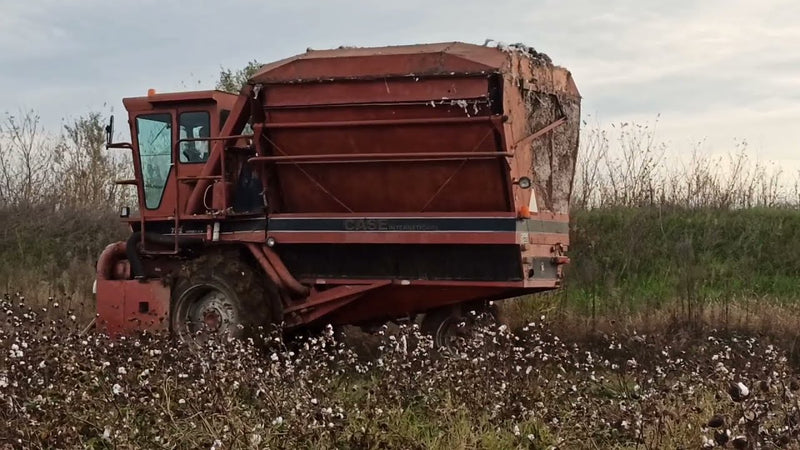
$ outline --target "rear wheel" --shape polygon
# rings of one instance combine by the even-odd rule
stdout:
[[[433,340],[434,347],[438,349],[453,350],[466,343],[473,335],[475,331],[475,326],[479,319],[497,322],[497,311],[496,306],[484,301],[464,304],[453,305],[435,309],[425,313],[421,325],[422,332],[429,335]]]
[[[202,341],[213,335],[240,337],[256,337],[263,333],[268,333],[271,326],[281,320],[281,310],[280,297],[274,284],[263,275],[244,263],[237,252],[214,254],[200,257],[184,265],[172,292],[170,327],[174,335],[184,342],[193,342]]]
[[[433,339],[434,348],[449,350],[453,350],[459,346],[469,334],[467,321],[463,314],[459,305],[438,308],[427,312],[424,316],[421,325],[422,332],[429,335]]]

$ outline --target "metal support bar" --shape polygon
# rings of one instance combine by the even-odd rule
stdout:
[[[181,177],[177,178],[177,181],[182,182],[187,182],[185,183],[192,182],[202,180],[218,180],[222,179],[222,176],[217,175],[214,175],[210,176],[197,176]]]
[[[519,140],[511,147],[515,149],[522,145],[526,145],[537,138],[566,123],[567,119],[563,117],[535,132]]]
[[[317,293],[309,297],[308,301],[290,307],[285,309],[285,314],[298,313],[301,318],[300,322],[292,325],[298,325],[302,323],[308,323],[350,303],[365,293],[372,290],[392,284],[392,280],[383,280],[372,284],[364,285],[343,285]],[[306,311],[313,308],[313,311]]]
[[[393,162],[401,162],[405,163],[410,162],[450,161],[465,161],[488,160],[497,159],[493,156],[480,156],[467,158],[459,157],[445,157],[432,159],[430,158],[408,158],[392,159]],[[377,163],[386,161],[386,159],[358,159],[356,160],[341,160],[319,161],[291,162],[276,162],[277,165],[292,164],[304,165],[323,164],[352,164]],[[508,157],[514,156],[511,154],[504,154]]]
[[[338,103],[326,103],[310,105],[305,104],[299,105],[295,104],[281,105],[272,105],[264,106],[263,110],[267,112],[279,110],[306,109],[339,108],[370,107],[384,107],[386,106],[394,108],[401,106],[431,106],[431,102],[445,102],[440,104],[442,107],[451,106],[450,102],[465,101],[472,105],[476,103],[480,105],[488,105],[490,100],[485,96],[478,96],[480,97],[463,98],[447,100],[436,99],[424,100],[399,101],[393,102],[382,101],[374,102]]]
[[[368,120],[340,121],[311,122],[264,123],[264,129],[270,129],[316,128],[347,127],[386,126],[413,125],[430,125],[470,123],[497,122],[504,122],[509,118],[504,115],[493,115],[491,116],[461,117],[445,118],[426,118],[404,119]]]
[[[303,311],[294,314],[294,318],[299,318],[299,321],[291,321],[287,324],[290,327],[312,322],[326,315],[351,303],[363,295],[360,293],[332,301],[326,303],[315,308],[310,311]]]
[[[317,155],[307,155],[265,156],[249,158],[248,163],[270,162],[279,163],[315,163],[324,162],[328,163],[339,162],[372,162],[389,160],[412,161],[455,160],[489,159],[493,158],[512,157],[513,153],[505,152],[432,152],[428,153],[420,152],[412,153],[364,153]]]

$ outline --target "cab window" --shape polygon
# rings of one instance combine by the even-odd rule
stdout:
[[[220,112],[220,122],[219,129],[222,130],[230,114],[230,110],[224,109],[223,108]]]
[[[155,209],[159,207],[172,161],[172,115],[165,113],[141,115],[136,118],[137,136],[145,202],[145,208],[150,209]]]
[[[210,116],[208,112],[187,112],[179,114],[179,125],[180,139],[197,139],[210,137]],[[210,146],[207,140],[189,141],[180,143],[180,163],[202,163],[208,160]]]

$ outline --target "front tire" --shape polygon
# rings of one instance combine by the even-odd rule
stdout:
[[[240,254],[233,252],[202,256],[183,265],[172,293],[170,319],[170,328],[174,336],[185,342],[202,342],[211,335],[238,337],[256,337],[269,331],[270,326],[280,322],[282,309],[276,287],[264,274],[257,272],[241,260]]]

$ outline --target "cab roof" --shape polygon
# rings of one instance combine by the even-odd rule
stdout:
[[[123,104],[128,111],[148,110],[153,109],[155,105],[160,105],[171,103],[186,103],[195,102],[199,103],[208,102],[219,103],[225,100],[229,100],[237,97],[237,95],[217,90],[205,90],[201,91],[188,91],[180,92],[160,93],[139,97],[129,97],[123,99]]]

